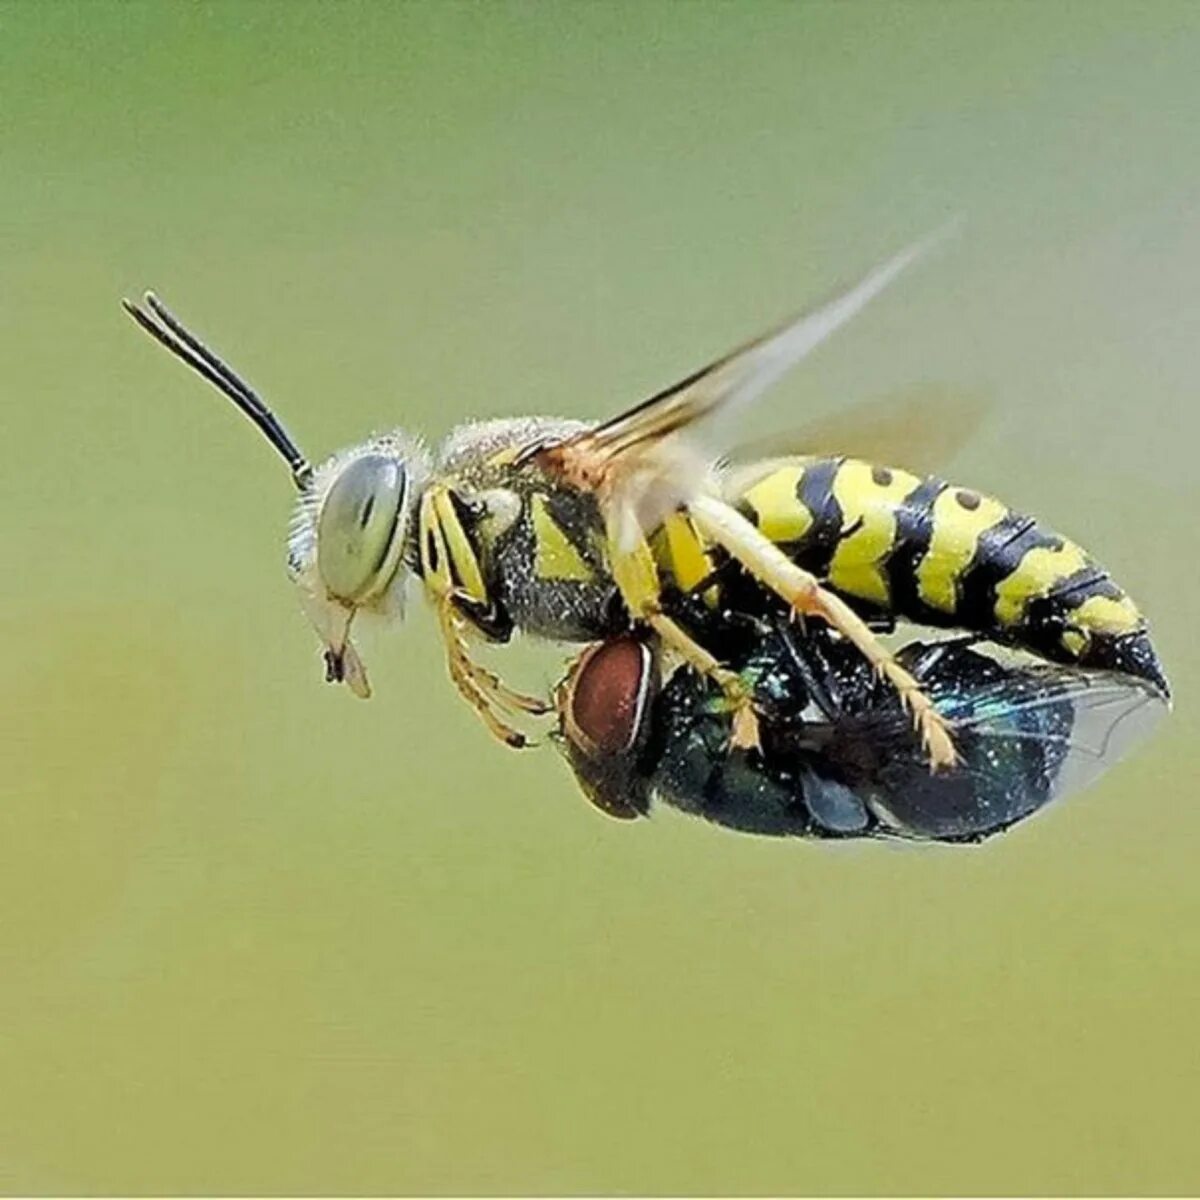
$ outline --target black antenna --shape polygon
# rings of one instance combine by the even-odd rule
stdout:
[[[248,384],[178,320],[150,291],[143,297],[149,311],[126,299],[121,301],[125,311],[154,339],[221,391],[257,426],[288,464],[297,487],[304,488],[312,477],[312,467],[267,405]]]

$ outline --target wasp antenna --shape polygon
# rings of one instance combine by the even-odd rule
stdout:
[[[203,360],[251,405],[261,414],[274,420],[273,414],[251,386],[221,359],[214,351],[188,330],[158,298],[153,292],[147,291],[144,295],[144,303],[177,338]]]
[[[187,329],[151,291],[144,295],[146,309],[124,298],[121,305],[140,327],[164,347],[223,393],[255,424],[288,464],[297,487],[305,487],[312,476],[312,467],[272,411],[253,388],[204,343]]]

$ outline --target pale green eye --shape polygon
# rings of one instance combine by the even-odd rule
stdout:
[[[398,554],[390,553],[399,535],[398,520],[406,489],[406,472],[401,461],[380,455],[365,455],[347,464],[330,488],[320,510],[317,528],[317,568],[329,594],[345,602],[356,602],[385,586],[398,561]]]

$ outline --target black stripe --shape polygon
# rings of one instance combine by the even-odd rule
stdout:
[[[797,486],[797,498],[812,516],[812,524],[800,540],[783,547],[796,564],[818,577],[826,576],[833,556],[843,536],[843,512],[833,490],[835,478],[844,460],[840,458],[821,459],[805,467]]]
[[[1046,599],[1054,604],[1064,613],[1076,609],[1088,599],[1098,596],[1116,600],[1122,599],[1124,594],[1105,569],[1090,560],[1085,566],[1056,584]]]
[[[432,527],[426,531],[426,544],[424,557],[428,563],[430,571],[436,575],[440,568],[440,558],[436,536]]]
[[[1122,635],[1093,636],[1081,660],[1084,665],[1121,672],[1147,681],[1158,690],[1164,700],[1170,698],[1170,686],[1147,632],[1144,628]]]
[[[804,467],[797,481],[796,499],[811,516],[812,522],[802,537],[778,544],[791,560],[804,569],[820,577],[826,575],[835,550],[845,535],[842,530],[843,516],[840,505],[833,493],[833,485],[838,470],[844,460],[840,458],[818,460]],[[762,525],[762,516],[744,496],[736,505],[737,511],[759,529]]]
[[[996,630],[995,606],[997,586],[1014,573],[1027,553],[1036,548],[1061,549],[1063,538],[1043,530],[1034,518],[1015,512],[1010,512],[995,525],[981,535],[973,557],[960,579],[956,616],[962,627],[975,630]]]
[[[841,507],[833,493],[834,480],[843,458],[829,458],[814,461],[804,466],[796,485],[796,499],[810,514],[812,523],[801,538],[777,544],[796,565],[820,578],[825,577],[834,553],[843,536]],[[719,607],[743,613],[759,614],[776,609],[783,603],[718,546],[710,550],[719,589]],[[738,512],[761,529],[760,516],[751,503],[743,498],[736,505]]]
[[[1056,584],[1046,596],[1036,597],[1029,602],[1021,626],[1025,640],[1033,647],[1053,658],[1073,657],[1062,646],[1061,635],[1071,623],[1070,614],[1087,600],[1097,595],[1118,600],[1124,595],[1104,569],[1095,564],[1089,563]]]
[[[593,493],[551,490],[544,493],[546,508],[552,520],[569,543],[593,572],[599,572],[601,568],[596,548],[603,535],[604,523],[597,498]]]
[[[947,486],[944,481],[932,477],[924,479],[895,509],[896,528],[894,544],[882,565],[891,598],[891,607],[898,614],[919,618],[926,616],[927,607],[919,596],[917,568],[929,550],[933,529],[933,505]]]

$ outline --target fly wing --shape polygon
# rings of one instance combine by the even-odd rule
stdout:
[[[1040,665],[924,678],[921,682],[951,725],[961,760],[952,770],[931,774],[900,710],[890,708],[877,719],[866,713],[854,737],[868,738],[880,753],[882,765],[870,789],[874,806],[894,836],[942,840],[977,840],[1010,826],[1054,800],[1086,788],[1146,737],[1168,710],[1154,689],[1122,674]]]
[[[1147,738],[1169,711],[1169,705],[1154,688],[1140,680],[1113,672],[1093,672],[1047,665],[1027,669],[1018,688],[1005,683],[968,698],[973,712],[954,727],[970,731],[983,742],[1009,741],[1042,746],[1053,761],[1049,774],[1049,800],[1084,790]],[[1070,714],[1070,726],[1058,727],[1046,717]]]

